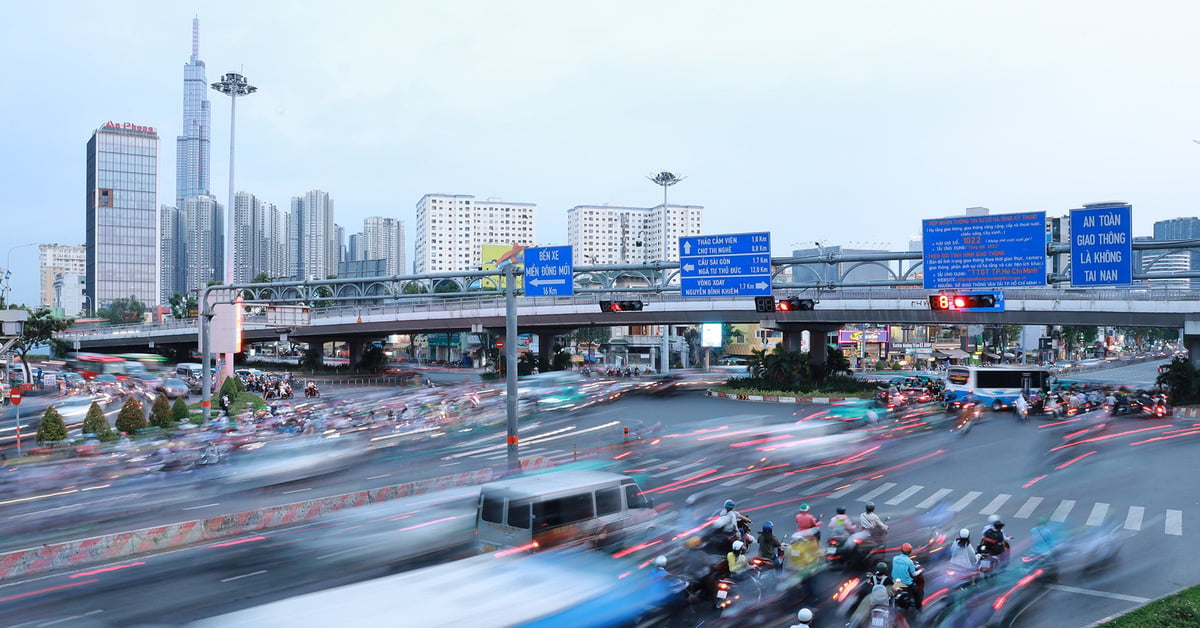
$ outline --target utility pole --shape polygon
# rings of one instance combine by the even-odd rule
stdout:
[[[662,243],[662,260],[664,264],[669,261],[669,225],[668,188],[686,178],[667,171],[663,171],[647,178],[663,188],[662,228],[663,232]],[[670,372],[670,323],[664,323],[663,328],[660,355],[661,368],[660,373],[665,374]],[[660,287],[666,288],[666,271],[665,267],[661,270]]]

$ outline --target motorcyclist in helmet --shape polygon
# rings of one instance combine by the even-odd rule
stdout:
[[[793,625],[789,628],[810,628],[810,624],[813,620],[814,616],[813,612],[807,608],[802,608],[797,613],[797,619],[799,623]]]
[[[736,503],[732,500],[725,500],[723,512],[719,514],[713,525],[717,528],[729,534],[734,535],[739,534],[739,524],[743,522],[749,522],[749,518],[745,517],[736,511]]]
[[[1009,537],[1002,532],[1005,524],[1001,521],[997,520],[992,525],[984,534],[980,544],[979,551],[981,558],[986,557],[996,557],[1002,565],[1008,561]]]
[[[889,528],[887,524],[875,513],[875,506],[874,502],[868,501],[865,505],[865,510],[860,516],[860,528],[869,533],[871,538],[875,543],[879,544],[883,543]]]
[[[901,584],[908,589],[912,597],[915,608],[919,611],[922,605],[923,593],[922,570],[912,557],[913,547],[909,542],[901,545],[901,553],[893,558],[891,577],[896,582]]]
[[[819,540],[820,536],[820,530],[818,529],[821,524],[810,512],[810,506],[806,503],[802,503],[799,508],[799,512],[795,518],[798,531],[804,534],[810,534]]]
[[[777,569],[782,568],[783,560],[782,542],[774,535],[774,525],[772,521],[767,521],[763,525],[757,540],[759,548],[759,556],[772,562]]]
[[[729,571],[732,577],[736,580],[744,579],[753,569],[745,554],[746,544],[739,540],[732,543],[731,550],[726,557]]]
[[[958,567],[964,570],[972,571],[977,568],[979,558],[975,548],[971,541],[969,528],[961,528],[958,534],[958,537],[952,546],[950,552],[949,563]]]
[[[828,528],[832,537],[839,538],[844,538],[848,536],[856,530],[855,526],[851,519],[846,515],[846,508],[843,506],[838,506],[834,517],[830,520]]]
[[[874,570],[868,573],[858,591],[858,600],[849,625],[854,626],[866,626],[872,607],[886,607],[891,605],[893,581],[889,574],[889,568],[886,562],[880,561],[875,566]]]

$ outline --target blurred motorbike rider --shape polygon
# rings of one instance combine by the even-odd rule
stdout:
[[[858,591],[858,601],[852,614],[848,625],[855,626],[864,626],[869,625],[868,618],[873,607],[889,607],[892,601],[892,588],[894,583],[889,574],[889,569],[887,563],[881,561],[876,564],[874,570],[867,575]]]
[[[860,529],[869,533],[872,540],[878,544],[882,544],[889,528],[875,512],[875,506],[874,502],[866,502],[864,511],[860,516]]]
[[[993,524],[983,535],[980,546],[980,553],[981,557],[996,557],[1002,565],[1007,562],[1008,558],[1009,538],[1002,531],[1005,524],[1001,521],[997,520]]]
[[[808,504],[802,503],[799,508],[799,512],[795,518],[798,531],[803,532],[810,530],[818,540],[820,537],[820,531],[816,529],[822,524],[810,513],[810,508]]]
[[[843,506],[838,506],[834,517],[830,520],[828,528],[832,536],[836,538],[844,538],[848,536],[856,530],[852,521],[846,514],[846,508]]]
[[[777,569],[781,568],[783,563],[782,552],[782,544],[774,534],[774,525],[772,521],[767,521],[763,525],[759,536],[757,540],[759,547],[759,556],[771,561]]]
[[[971,540],[969,529],[963,528],[958,532],[958,537],[955,542],[951,547],[949,560],[950,564],[957,566],[965,570],[973,570],[977,568],[979,558],[975,548]]]
[[[733,542],[730,553],[728,552],[726,558],[729,571],[734,580],[742,580],[753,570],[745,553],[746,546],[741,540]]]
[[[713,526],[731,535],[740,535],[739,524],[748,523],[749,519],[736,511],[736,503],[732,500],[726,500],[724,503],[724,512],[720,514],[714,522]]]
[[[1058,540],[1053,529],[1049,524],[1047,518],[1043,516],[1039,518],[1038,523],[1030,532],[1030,537],[1032,542],[1031,551],[1036,554],[1049,554],[1056,550],[1059,544]]]
[[[909,543],[904,543],[901,547],[901,553],[893,558],[891,577],[896,582],[908,588],[913,598],[916,610],[921,610],[923,598],[923,591],[918,579],[922,575],[923,571],[910,556],[914,547]]]
[[[814,617],[813,612],[807,608],[802,608],[797,613],[797,619],[799,623],[793,625],[789,628],[810,628],[810,624]]]

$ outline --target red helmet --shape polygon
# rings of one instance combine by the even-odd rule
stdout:
[[[905,554],[910,554],[914,548],[911,544],[906,542],[906,543],[902,544],[901,548],[901,552]]]

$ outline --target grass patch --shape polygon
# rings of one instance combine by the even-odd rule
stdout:
[[[1101,624],[1101,628],[1156,628],[1200,626],[1200,584],[1184,590],[1176,594],[1153,601],[1142,607],[1125,614],[1111,621]]]

